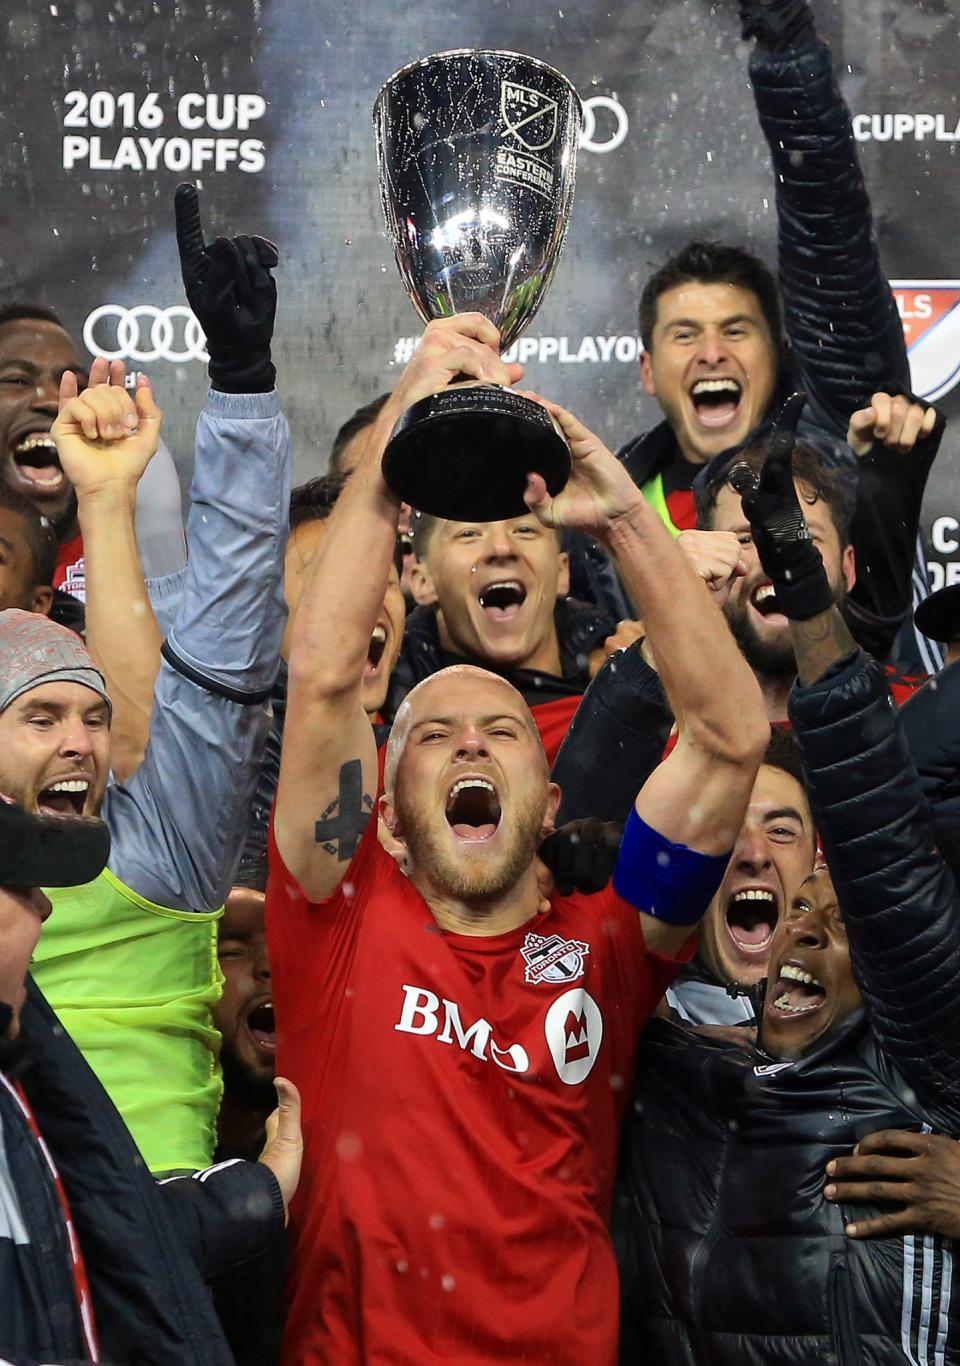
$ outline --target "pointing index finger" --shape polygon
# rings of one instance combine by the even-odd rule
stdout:
[[[185,183],[177,187],[174,201],[177,243],[181,259],[196,272],[202,265],[204,256],[204,242],[200,215],[198,191],[193,184]]]
[[[787,399],[776,419],[768,444],[768,453],[761,472],[758,487],[762,492],[778,491],[782,486],[785,474],[790,471],[798,421],[806,401],[806,394],[799,390]]]

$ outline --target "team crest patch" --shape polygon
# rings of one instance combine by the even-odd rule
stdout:
[[[551,146],[557,136],[558,124],[558,103],[538,91],[507,80],[501,80],[501,114],[506,128],[524,148],[531,152],[542,151]]]
[[[960,380],[960,280],[902,280],[889,282],[900,314],[907,346],[913,392],[930,402],[935,402],[952,390]]]
[[[520,952],[525,962],[525,981],[532,983],[565,983],[575,981],[584,974],[584,959],[591,949],[587,943],[573,939],[563,939],[560,935],[542,936],[528,932]]]

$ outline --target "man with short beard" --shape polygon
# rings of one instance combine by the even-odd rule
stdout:
[[[268,698],[284,621],[281,579],[289,490],[289,429],[280,411],[268,349],[275,305],[275,248],[222,238],[204,248],[194,190],[195,229],[181,242],[190,297],[210,342],[212,388],[199,421],[189,526],[191,550],[174,623],[163,644],[145,759],[129,782],[110,782],[110,708],[105,681],[78,638],[40,617],[12,611],[0,615],[0,786],[31,810],[73,815],[102,813],[113,837],[110,864],[93,884],[59,889],[50,897],[59,912],[38,949],[37,980],[118,1107],[153,1174],[202,1169],[212,1157],[220,1087],[212,1009],[221,987],[215,958],[217,918],[232,881],[269,720]],[[79,464],[102,470],[101,513],[122,529],[114,572],[126,584],[139,578],[130,494],[161,420],[146,384],[130,395],[124,388],[103,383],[67,399],[53,432],[79,484]],[[193,215],[180,212],[180,227],[191,227]]]
[[[697,521],[700,531],[713,532],[712,550],[727,558],[731,572],[723,583],[718,573],[716,584],[728,623],[760,683],[771,723],[787,720],[787,702],[797,667],[787,619],[779,607],[775,588],[759,562],[738,491],[731,483],[731,476],[741,465],[756,473],[762,468],[774,437],[747,447],[711,469],[697,492]],[[799,440],[794,447],[793,476],[812,542],[820,552],[835,603],[842,608],[858,574],[853,547],[853,528],[859,515],[847,483],[814,447]],[[877,393],[870,406],[851,415],[847,441],[865,457],[881,463],[911,458],[925,465],[933,461],[945,424],[935,408],[918,400],[910,403]],[[896,701],[903,701],[923,681],[904,677],[890,667],[888,681]],[[803,396],[796,396],[785,405],[780,422],[795,428],[803,406]],[[697,555],[698,532],[687,532],[693,555]],[[878,567],[869,572],[879,578]]]
[[[760,683],[771,722],[786,720],[786,706],[796,669],[788,623],[777,607],[776,595],[750,541],[750,532],[738,492],[729,484],[730,469],[743,463],[756,472],[762,467],[768,448],[764,441],[730,459],[700,491],[698,502],[698,527],[703,531],[732,533],[740,544],[739,555],[748,572],[731,580],[723,609],[732,632]],[[815,449],[799,441],[794,452],[794,473],[812,539],[820,551],[836,603],[840,604],[855,579],[854,552],[848,536],[854,506],[848,490]]]
[[[759,690],[703,585],[613,455],[568,412],[546,403],[571,445],[574,473],[566,489],[551,500],[540,475],[529,476],[526,503],[544,526],[585,529],[605,544],[644,611],[648,632],[679,719],[679,743],[636,798],[611,887],[594,896],[542,895],[534,857],[559,801],[534,720],[518,692],[501,677],[468,665],[442,669],[410,691],[395,717],[380,790],[375,740],[361,701],[364,666],[393,551],[400,506],[383,482],[379,457],[399,412],[462,375],[510,386],[523,371],[500,360],[497,329],[476,313],[431,323],[329,520],[339,554],[318,557],[301,595],[291,643],[288,710],[270,857],[267,916],[278,1031],[278,1065],[301,1083],[304,1098],[305,1182],[295,1215],[285,1359],[288,1363],[485,1363],[495,1360],[611,1365],[616,1355],[615,1269],[607,1227],[619,1132],[639,1030],[689,948],[688,936],[721,879],[767,737]],[[673,614],[681,612],[690,629],[677,639]]]

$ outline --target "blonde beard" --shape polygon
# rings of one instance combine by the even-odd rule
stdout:
[[[416,810],[405,811],[397,805],[409,855],[409,877],[416,886],[426,885],[439,894],[463,902],[488,902],[495,901],[516,886],[533,862],[540,841],[546,805],[546,797],[541,802],[528,804],[514,820],[512,837],[497,859],[492,859],[482,842],[459,861],[455,860],[444,845],[418,822]]]

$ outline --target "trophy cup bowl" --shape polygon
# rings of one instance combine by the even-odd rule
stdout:
[[[373,109],[383,210],[402,280],[424,322],[468,311],[480,312],[498,327],[505,352],[535,315],[555,271],[572,203],[582,107],[573,86],[562,74],[536,59],[504,51],[460,50],[430,56],[398,71],[381,88]],[[383,457],[383,476],[393,492],[420,511],[445,518],[480,522],[523,515],[527,472],[541,473],[551,494],[559,493],[570,475],[570,454],[564,439],[544,407],[503,386],[461,381],[412,405],[396,424]]]

